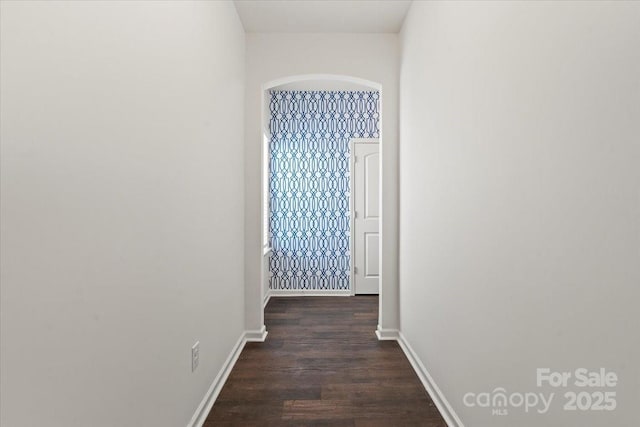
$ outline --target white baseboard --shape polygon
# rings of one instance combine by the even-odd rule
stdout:
[[[187,426],[188,427],[201,427],[205,421],[231,371],[244,347],[246,342],[245,333],[243,333],[227,358],[221,369],[211,385]]]
[[[269,298],[274,297],[288,297],[311,296],[352,296],[351,290],[329,290],[325,291],[309,290],[269,290]]]
[[[266,326],[264,324],[260,330],[250,331],[246,331],[245,334],[245,338],[246,342],[264,342],[268,333],[266,330]]]
[[[376,331],[375,330],[376,335],[378,338],[378,340],[398,340],[399,338],[399,331],[396,329],[384,329],[379,326],[381,325],[378,325]]]
[[[242,334],[224,363],[218,374],[212,383],[188,424],[187,427],[202,427],[218,396],[247,342],[253,342],[257,341],[262,342],[266,339],[267,333],[265,326],[263,324],[263,328],[259,331],[246,331]]]
[[[423,385],[442,416],[449,427],[464,427],[462,422],[449,403],[423,364],[406,339],[400,331],[398,334],[398,342],[413,368],[420,379]]]

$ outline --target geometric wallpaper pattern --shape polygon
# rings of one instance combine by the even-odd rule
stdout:
[[[277,290],[349,290],[350,254],[349,250],[350,186],[349,166],[351,138],[379,138],[379,91],[271,91],[270,95],[269,234],[271,248],[269,288]]]

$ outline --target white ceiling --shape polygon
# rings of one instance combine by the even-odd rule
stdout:
[[[319,33],[335,32],[340,33],[395,33],[400,31],[403,21],[411,2],[403,0],[250,0],[234,0],[235,5],[246,32]]]

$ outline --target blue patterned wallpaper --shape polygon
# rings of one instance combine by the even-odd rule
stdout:
[[[350,255],[349,248],[350,231],[349,224],[350,211],[349,142],[351,138],[379,138],[379,91],[270,91],[270,178],[269,182],[270,200],[270,236],[272,251],[270,266],[270,290],[349,290]]]

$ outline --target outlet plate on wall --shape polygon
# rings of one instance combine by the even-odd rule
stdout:
[[[191,351],[192,371],[192,372],[196,370],[199,364],[199,355],[200,350],[199,346],[200,344],[198,340],[192,347]]]

